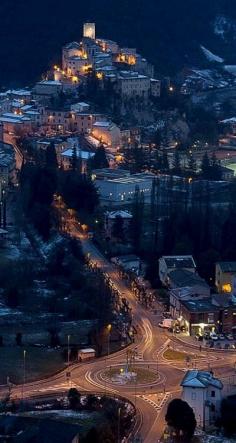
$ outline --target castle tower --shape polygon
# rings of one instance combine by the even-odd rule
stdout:
[[[83,28],[83,37],[85,37],[95,40],[96,36],[95,29],[95,23],[93,23],[87,22],[89,23],[84,23]]]

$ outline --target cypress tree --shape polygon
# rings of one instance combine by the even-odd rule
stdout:
[[[56,152],[55,145],[52,141],[47,148],[46,153],[46,166],[51,169],[57,169],[58,167],[57,155]]]
[[[74,143],[72,150],[72,158],[71,162],[72,170],[75,171],[77,170],[78,165],[77,152],[77,148],[75,144]]]
[[[206,179],[209,179],[211,174],[211,167],[209,159],[207,152],[206,152],[203,157],[202,160],[201,169],[202,177]]]

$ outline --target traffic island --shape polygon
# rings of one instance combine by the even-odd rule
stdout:
[[[179,351],[177,351],[173,349],[166,349],[163,354],[163,358],[169,361],[190,361],[191,359],[195,359],[204,358],[204,355],[195,354],[191,353],[187,353]]]
[[[127,369],[118,365],[117,367],[111,367],[103,372],[100,377],[112,383],[120,385],[129,385],[131,386],[137,384],[152,384],[157,383],[160,379],[160,374],[155,371],[150,369],[139,367],[135,367]]]

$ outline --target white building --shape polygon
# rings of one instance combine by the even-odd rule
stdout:
[[[215,378],[211,372],[208,372],[196,370],[190,370],[185,375],[181,383],[182,389],[182,399],[188,403],[193,409],[197,423],[204,429],[213,424],[220,414],[220,408],[222,397],[223,384],[219,379]]]
[[[88,103],[82,102],[77,102],[79,103],[72,104],[71,107],[71,111],[75,112],[79,112],[79,113],[83,112],[87,112],[89,110],[90,106]]]
[[[151,197],[152,183],[154,178],[154,174],[146,173],[140,173],[131,175],[118,178],[104,179],[95,178],[95,184],[97,187],[100,195],[101,203],[105,205],[130,204],[133,200],[137,190],[144,195],[144,201],[149,202]]]
[[[93,125],[91,133],[93,137],[100,141],[100,142],[105,144],[109,147],[115,149],[116,149],[120,147],[121,141],[121,132],[119,127],[114,123],[109,121],[103,121],[96,121]]]

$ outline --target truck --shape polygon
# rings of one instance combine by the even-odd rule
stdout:
[[[168,329],[172,328],[173,324],[173,319],[169,318],[164,318],[158,325],[159,327],[164,329]]]

